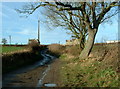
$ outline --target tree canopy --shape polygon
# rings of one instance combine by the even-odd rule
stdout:
[[[20,13],[24,13],[25,15],[29,15],[33,13],[34,11],[40,7],[48,7],[46,8],[52,11],[52,14],[48,15],[50,18],[52,20],[53,20],[56,26],[66,26],[76,37],[80,37],[82,36],[81,33],[83,34],[85,31],[85,35],[88,34],[88,38],[84,48],[80,55],[80,58],[86,58],[90,53],[93,46],[95,37],[97,32],[98,32],[98,28],[100,24],[107,20],[118,13],[118,9],[114,6],[118,6],[118,2],[116,1],[112,1],[114,2],[45,2],[31,3],[27,5],[23,6],[23,8],[22,9],[18,9],[16,10]],[[62,20],[58,19],[61,18]],[[52,15],[51,18],[50,15],[51,15]]]

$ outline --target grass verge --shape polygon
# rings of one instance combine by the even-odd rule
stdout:
[[[94,59],[91,59],[81,60],[78,58],[71,58],[64,54],[64,55],[61,56],[62,65],[61,70],[62,79],[61,79],[63,83],[62,87],[63,86],[68,87],[118,87],[120,79],[119,79],[118,75],[115,70],[111,67],[110,66],[108,67],[104,67],[103,63],[98,61]]]

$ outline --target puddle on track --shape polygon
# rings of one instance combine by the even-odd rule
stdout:
[[[44,84],[45,87],[57,87],[57,84]]]
[[[50,65],[48,65],[48,66],[44,72],[43,72],[41,77],[39,81],[38,82],[37,87],[42,87],[43,85],[43,83],[42,82],[47,74],[47,73],[50,69]]]

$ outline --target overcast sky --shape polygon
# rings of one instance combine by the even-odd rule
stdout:
[[[2,17],[2,23],[1,22],[0,24],[2,24],[2,34],[2,38],[6,38],[8,41],[9,43],[9,35],[13,36],[12,37],[12,43],[14,44],[18,43],[19,44],[26,44],[28,43],[28,39],[36,39],[37,37],[37,28],[38,22],[37,24],[38,18],[39,16],[41,21],[40,24],[40,40],[42,44],[46,44],[59,43],[64,44],[66,40],[67,40],[71,39],[71,35],[66,34],[67,31],[61,28],[58,28],[51,30],[47,27],[47,24],[43,22],[45,18],[40,12],[39,14],[40,9],[41,11],[44,9],[40,8],[27,18],[23,18],[19,17],[22,16],[14,10],[17,8],[21,8],[25,3],[26,5],[25,1],[24,3],[20,2],[8,2],[10,3],[5,2],[1,4],[0,3],[0,8],[2,5],[2,10],[0,10],[0,17]],[[112,24],[108,24],[100,25],[98,33],[97,33],[95,42],[101,42],[103,40],[117,40],[118,36],[118,21],[116,20],[117,16],[113,18],[112,17],[113,22]]]

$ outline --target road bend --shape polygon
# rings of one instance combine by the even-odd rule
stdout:
[[[43,81],[46,76],[48,72],[51,68],[51,63],[57,58],[46,53],[47,52],[47,48],[45,51],[44,49],[41,53],[41,54],[43,57],[43,59],[39,61],[32,65],[28,66],[24,68],[21,68],[17,70],[4,75],[3,74],[2,81],[2,87],[26,87],[21,85],[23,84],[20,83],[24,83],[20,80],[16,80],[16,78],[18,74],[22,74],[32,70],[34,70],[39,67],[43,67],[44,68],[42,72],[42,74],[41,72],[38,80],[38,81],[36,85],[36,87],[43,87],[44,86],[49,87],[53,87],[57,85],[55,84],[43,84]],[[28,85],[30,84],[26,84]],[[26,86],[28,87],[30,86]]]

